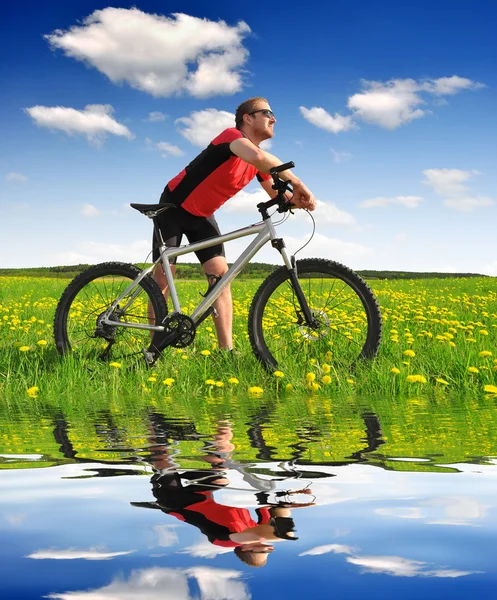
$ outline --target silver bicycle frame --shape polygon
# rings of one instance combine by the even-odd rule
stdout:
[[[251,235],[258,235],[240,255],[225,274],[210,291],[190,316],[194,323],[198,323],[207,310],[211,307],[223,291],[266,243],[277,238],[276,230],[270,218],[256,224],[199,242],[177,247],[169,247],[163,244],[159,246],[160,257],[149,267],[143,271],[111,305],[101,321],[106,325],[144,329],[152,331],[164,331],[164,325],[149,325],[137,323],[129,323],[110,320],[108,317],[121,301],[125,297],[139,284],[141,280],[152,272],[156,265],[161,262],[169,289],[169,293],[173,307],[173,313],[181,313],[181,308],[175,285],[170,263],[170,259],[230,241]],[[292,262],[284,246],[280,251],[285,265],[288,269],[292,269]],[[124,311],[134,300],[140,290],[136,291],[122,308]]]

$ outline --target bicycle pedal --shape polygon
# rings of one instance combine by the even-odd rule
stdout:
[[[158,355],[145,349],[142,349],[142,353],[145,360],[145,361],[149,367],[153,367],[158,358]]]

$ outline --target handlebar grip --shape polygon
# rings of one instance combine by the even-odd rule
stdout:
[[[277,167],[274,167],[269,170],[270,175],[274,175],[282,171],[284,171],[295,167],[294,161],[290,161]]]

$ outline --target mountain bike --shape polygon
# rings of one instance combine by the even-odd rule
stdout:
[[[263,246],[269,242],[280,254],[284,264],[269,275],[254,294],[248,317],[248,332],[251,345],[257,359],[269,370],[283,370],[289,365],[319,362],[340,367],[353,365],[360,359],[367,359],[376,356],[381,341],[382,319],[376,298],[364,280],[350,269],[335,261],[317,258],[297,260],[288,253],[283,239],[277,236],[273,216],[291,211],[291,182],[280,179],[279,172],[295,166],[290,162],[270,170],[277,196],[256,206],[263,220],[247,227],[198,242],[177,247],[166,247],[155,218],[163,212],[176,209],[172,204],[130,204],[133,208],[153,220],[159,246],[159,257],[151,266],[141,269],[134,265],[120,262],[108,262],[92,266],[77,276],[63,292],[55,312],[54,331],[56,345],[60,354],[72,353],[86,359],[117,360],[133,355],[142,356],[149,366],[153,366],[166,347],[184,348],[193,343],[199,325],[210,315],[216,316],[213,303]],[[223,276],[210,286],[203,300],[188,314],[182,311],[170,264],[172,258],[250,235],[256,236]],[[169,287],[170,309],[151,273],[160,262]],[[277,207],[271,215],[268,210]]]

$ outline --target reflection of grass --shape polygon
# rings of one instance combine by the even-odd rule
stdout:
[[[360,396],[367,394],[383,394],[393,398],[424,394],[439,399],[454,393],[465,393],[482,396],[497,384],[497,280],[489,278],[371,282],[380,302],[384,319],[384,335],[379,356],[373,363],[364,363],[350,373],[336,366],[335,357],[344,353],[329,344],[312,364],[303,364],[304,351],[276,377],[265,372],[253,356],[247,336],[247,318],[251,299],[260,282],[240,281],[233,284],[235,323],[235,344],[240,354],[234,357],[215,352],[216,340],[212,325],[208,320],[199,328],[194,345],[184,349],[168,349],[152,372],[139,360],[120,360],[120,368],[92,361],[85,363],[70,359],[60,360],[55,351],[52,335],[52,322],[56,304],[68,281],[2,277],[1,281],[2,297],[0,304],[0,393],[9,403],[49,401],[62,397],[99,396],[119,398],[162,398],[172,395],[221,397],[227,399],[246,394],[250,388],[258,388],[256,396],[287,395],[291,393],[314,395],[321,403],[338,393]],[[340,331],[339,341],[346,344],[361,332],[361,315],[350,312],[342,322],[336,321],[338,313],[329,315],[331,327]],[[178,286],[185,312],[191,310],[205,287],[203,282],[181,281]],[[269,325],[279,316],[274,312],[267,315]],[[282,328],[275,331],[275,336],[291,335]],[[288,327],[292,335],[303,335],[297,328]]]
[[[48,466],[75,460],[136,464],[139,458],[147,462],[158,443],[151,437],[151,422],[161,423],[161,443],[174,444],[174,460],[183,468],[206,468],[199,456],[205,454],[204,443],[216,433],[219,422],[230,421],[233,429],[234,459],[243,463],[269,460],[275,462],[293,460],[305,465],[365,462],[397,471],[446,471],[452,469],[444,466],[460,462],[480,462],[486,457],[497,455],[497,404],[490,398],[433,397],[389,398],[381,397],[357,398],[336,394],[333,399],[311,394],[269,399],[238,395],[187,396],[128,395],[119,399],[104,394],[91,397],[82,393],[77,396],[66,396],[46,401],[26,401],[0,406],[0,455],[23,454],[41,455],[40,462],[0,461],[0,468]],[[396,458],[414,459],[407,462],[391,460]]]

